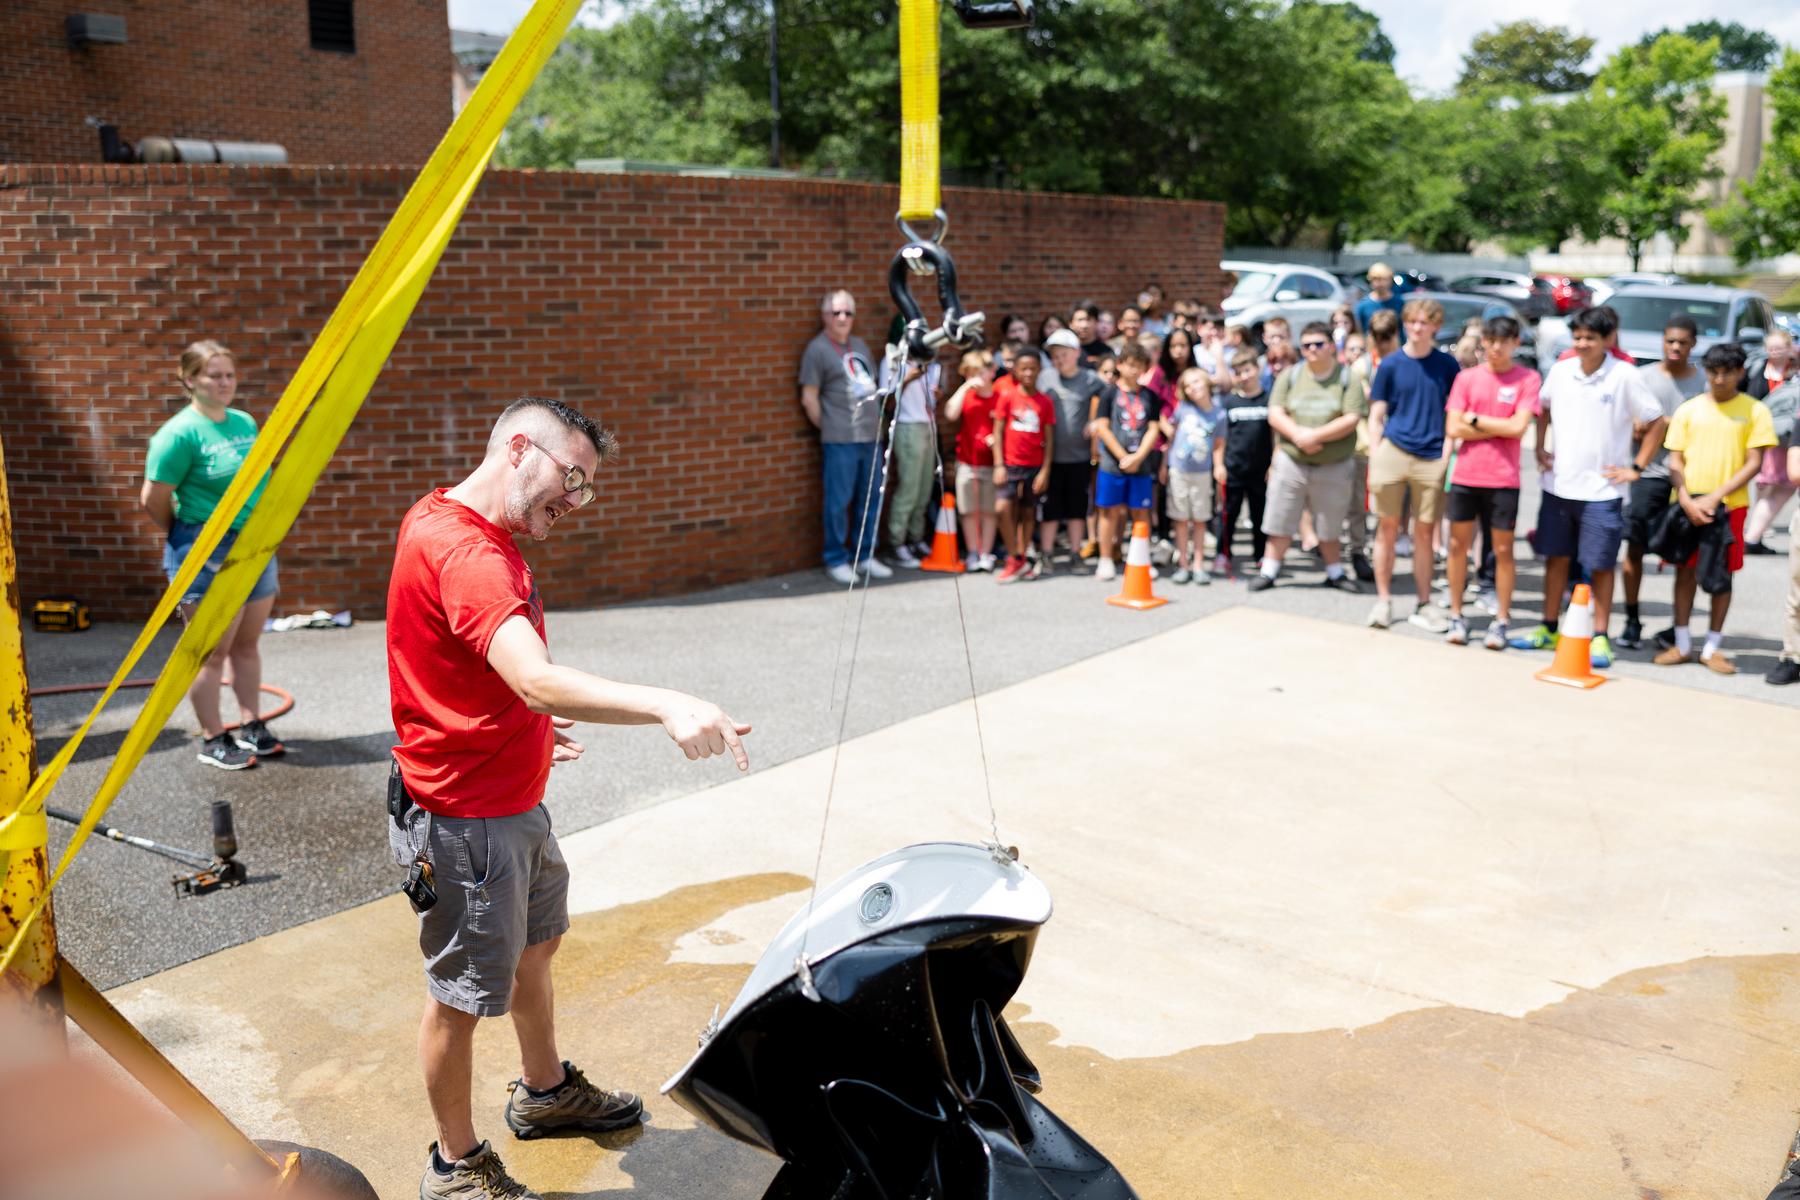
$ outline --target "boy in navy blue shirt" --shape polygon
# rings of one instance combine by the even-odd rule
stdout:
[[[1443,322],[1443,309],[1435,300],[1422,299],[1406,302],[1401,314],[1406,340],[1400,353],[1384,356],[1371,385],[1369,423],[1370,444],[1369,493],[1379,523],[1374,567],[1379,597],[1368,619],[1369,626],[1386,629],[1393,621],[1391,587],[1406,494],[1411,489],[1414,509],[1413,572],[1418,602],[1408,622],[1439,634],[1449,628],[1448,616],[1430,603],[1435,533],[1443,513],[1447,464],[1445,460],[1445,408],[1450,389],[1460,369],[1456,358],[1436,348],[1435,337]]]

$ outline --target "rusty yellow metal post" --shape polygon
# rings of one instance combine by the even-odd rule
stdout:
[[[22,608],[3,449],[0,443],[0,627],[0,946],[16,934],[18,917],[30,911],[43,894],[48,879],[47,826],[43,812],[27,814],[20,811],[37,766],[23,642]],[[59,1039],[64,1036],[63,1010],[57,979],[57,954],[52,910],[46,908],[10,969],[0,976],[0,996],[33,1005],[43,1014],[47,1031]]]

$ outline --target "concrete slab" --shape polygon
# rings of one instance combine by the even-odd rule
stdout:
[[[1784,767],[1792,720],[1782,708],[1628,679],[1582,694],[1535,683],[1531,656],[1461,652],[1332,623],[1235,608],[983,696],[980,708],[1000,832],[1050,886],[1058,905],[1011,1018],[1045,1075],[1047,1101],[1114,1158],[1146,1196],[1709,1196],[1765,1193],[1793,1136],[1800,1039],[1800,937],[1787,925],[1791,847],[1800,829]],[[607,1081],[650,1092],[691,1054],[693,1036],[806,894],[831,771],[829,749],[569,836],[576,917],[557,975],[564,1052]],[[255,1133],[323,1145],[365,1169],[383,1195],[409,1195],[431,1133],[412,1055],[420,982],[410,913],[392,896],[117,988],[112,998]],[[825,877],[910,840],[983,837],[990,822],[972,714],[966,701],[863,735],[843,745],[823,852]],[[644,1191],[666,1196],[757,1197],[775,1164],[702,1129],[657,1096],[644,1131],[612,1138],[500,1144],[515,1172],[549,1197]],[[493,1133],[515,1055],[504,1022],[486,1023],[477,1043],[482,1128]]]

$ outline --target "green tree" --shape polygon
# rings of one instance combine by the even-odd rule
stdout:
[[[766,129],[760,98],[752,96],[720,69],[720,61],[682,51],[685,44],[704,35],[680,8],[671,6],[634,14],[606,29],[573,28],[515,113],[495,157],[504,166],[568,169],[580,158],[613,157],[757,166],[766,160],[758,134]]]
[[[1740,263],[1787,252],[1800,244],[1800,50],[1789,49],[1769,81],[1766,96],[1773,111],[1772,135],[1753,178],[1737,185],[1734,196],[1710,214],[1711,223],[1732,243],[1734,254]]]
[[[1594,78],[1584,68],[1596,42],[1592,37],[1578,36],[1566,27],[1544,25],[1528,19],[1502,25],[1476,36],[1464,58],[1463,70],[1456,86],[1457,93],[1467,95],[1497,89],[1514,94],[1561,94],[1586,90]]]
[[[1211,139],[1205,151],[1176,157],[1187,173],[1175,195],[1219,197],[1228,203],[1228,238],[1286,247],[1320,229],[1336,245],[1383,200],[1395,147],[1403,142],[1412,100],[1389,64],[1362,57],[1368,45],[1367,28],[1354,6],[1317,4],[1269,10],[1221,35],[1211,53],[1226,52],[1220,78],[1230,81],[1229,108],[1190,110]]]
[[[1718,46],[1716,41],[1697,42],[1683,35],[1669,33],[1648,46],[1623,47],[1601,70],[1591,92],[1600,122],[1599,149],[1616,178],[1602,207],[1612,231],[1626,241],[1635,270],[1645,243],[1660,232],[1679,246],[1688,235],[1682,219],[1699,205],[1699,185],[1722,174],[1714,157],[1724,142],[1725,101],[1710,89]]]
[[[1714,18],[1689,24],[1679,32],[1695,41],[1718,40],[1719,48],[1715,58],[1717,69],[1722,72],[1763,72],[1782,49],[1776,39],[1764,31],[1749,29],[1737,22],[1722,23]],[[1646,35],[1638,43],[1640,47],[1648,47],[1669,30],[1665,28]]]

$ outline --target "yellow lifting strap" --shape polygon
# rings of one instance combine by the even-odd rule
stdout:
[[[142,656],[285,443],[293,437],[226,563],[201,601],[41,895],[20,918],[15,936],[0,958],[0,973],[13,962],[54,887],[178,705],[211,648],[215,646],[287,532],[358,411],[404,327],[512,115],[582,5],[583,0],[536,0],[422,170],[293,378],[178,573],[87,720],[38,776],[5,833],[5,840],[43,843],[40,831],[46,799],[102,709]]]
[[[932,219],[941,207],[940,174],[939,60],[940,0],[900,0],[901,170],[900,206],[897,216],[903,221]]]

